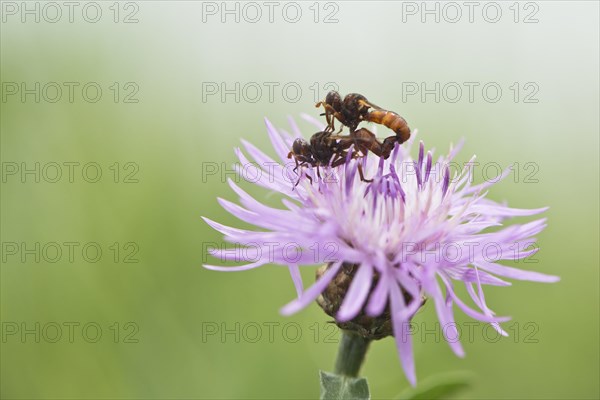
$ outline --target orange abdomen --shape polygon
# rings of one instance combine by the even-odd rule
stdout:
[[[369,113],[368,121],[378,123],[383,125],[394,131],[399,139],[399,143],[405,142],[410,136],[410,129],[407,124],[406,120],[402,117],[394,112],[390,111],[382,110],[374,110]]]

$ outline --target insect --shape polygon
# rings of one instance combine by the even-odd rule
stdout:
[[[370,102],[362,95],[355,93],[351,93],[345,96],[343,100],[338,92],[334,91],[330,91],[324,100],[316,104],[316,107],[324,106],[325,112],[321,115],[325,115],[327,123],[327,130],[332,132],[336,130],[334,123],[336,119],[343,125],[338,133],[342,131],[344,125],[350,129],[350,137],[353,137],[360,122],[365,121],[371,122],[383,125],[395,132],[396,136],[385,139],[387,142],[393,140],[401,144],[410,138],[410,129],[405,119],[393,111],[388,111]]]
[[[316,133],[311,137],[309,142],[302,138],[298,138],[294,140],[291,151],[288,154],[288,158],[294,157],[296,165],[293,171],[306,165],[310,165],[317,168],[317,176],[321,178],[319,167],[324,166],[336,167],[344,164],[348,158],[358,158],[362,153],[366,155],[367,149],[372,151],[381,153],[381,143],[378,142],[374,134],[363,128],[356,138],[346,137],[334,137],[330,131],[321,131]],[[371,182],[364,177],[362,165],[358,164],[358,168],[361,181]],[[356,143],[360,144],[352,149],[352,153],[349,153],[351,146]],[[307,177],[312,185],[312,178],[307,175]],[[300,177],[294,186],[299,185]],[[393,142],[391,146],[390,152],[393,147]]]
[[[339,137],[341,142],[345,142],[349,148],[349,144],[355,144],[355,148],[365,156],[370,151],[376,155],[385,159],[387,159],[390,155],[395,146],[396,140],[396,136],[392,136],[385,139],[382,143],[379,141],[374,133],[365,128],[360,128],[347,137]]]

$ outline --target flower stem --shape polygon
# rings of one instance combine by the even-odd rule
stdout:
[[[365,357],[369,344],[371,340],[362,337],[351,332],[345,331],[342,330],[342,335],[339,348],[335,366],[335,373],[341,375],[352,377],[357,377],[361,366]]]

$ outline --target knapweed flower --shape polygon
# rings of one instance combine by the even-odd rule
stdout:
[[[498,324],[509,319],[496,316],[486,303],[483,285],[510,286],[503,278],[555,283],[557,277],[501,265],[501,261],[522,259],[536,252],[534,236],[544,229],[547,220],[540,219],[527,223],[504,226],[502,222],[511,217],[536,215],[547,209],[515,209],[486,198],[486,189],[508,174],[510,169],[494,180],[473,184],[474,158],[452,174],[452,161],[461,146],[452,147],[448,154],[437,158],[420,143],[416,159],[411,158],[410,151],[416,131],[407,143],[397,146],[387,160],[372,155],[348,160],[341,166],[316,169],[307,164],[294,170],[294,160],[288,158],[293,141],[302,135],[292,120],[293,135],[278,130],[267,120],[267,130],[278,158],[274,160],[248,142],[242,141],[249,158],[239,149],[235,150],[241,163],[237,169],[245,179],[283,196],[282,207],[274,208],[257,201],[230,179],[229,184],[239,197],[241,206],[222,199],[217,200],[226,210],[244,222],[257,226],[258,230],[247,230],[224,226],[205,217],[206,222],[224,235],[227,241],[253,249],[256,256],[246,265],[230,267],[204,265],[209,269],[223,271],[242,271],[273,263],[287,266],[299,296],[282,308],[282,313],[289,316],[316,300],[341,326],[374,340],[393,333],[403,368],[409,381],[414,385],[416,381],[409,322],[426,299],[433,302],[447,341],[457,355],[464,356],[453,315],[454,304],[469,316],[492,325],[501,335],[508,335]],[[319,271],[317,282],[304,291],[298,266],[325,264]],[[240,261],[239,251],[213,250],[213,256]],[[457,297],[455,284],[465,285],[474,307]],[[370,183],[361,180],[356,172],[360,163]],[[321,132],[324,127],[317,121],[307,117]],[[248,173],[248,165],[254,165],[254,173]]]

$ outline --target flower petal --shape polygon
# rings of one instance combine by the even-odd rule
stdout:
[[[298,295],[298,299],[302,295],[303,289],[303,283],[298,264],[290,264],[288,266],[290,274]]]
[[[302,294],[298,299],[292,301],[283,307],[279,312],[283,315],[290,315],[297,312],[315,300],[326,288],[338,272],[342,264],[340,261],[331,265],[327,271],[321,277],[318,281],[305,291]]]
[[[550,283],[559,282],[560,277],[532,271],[523,270],[481,260],[473,263],[476,266],[489,272],[512,279]]]
[[[203,267],[210,270],[225,272],[232,272],[243,271],[256,268],[266,264],[268,264],[269,260],[260,260],[253,263],[248,264],[240,266],[232,266],[228,267],[222,266],[217,266],[205,264]]]
[[[283,139],[277,130],[267,118],[265,118],[265,122],[267,129],[268,134],[270,138],[274,148],[276,152],[284,164],[286,162],[288,154],[290,150],[289,146],[285,143]]]
[[[373,274],[373,268],[370,264],[366,263],[358,266],[357,271],[353,278],[348,291],[345,296],[341,306],[336,315],[336,319],[341,322],[345,322],[351,320],[360,312],[369,293],[371,287]]]
[[[392,326],[396,345],[401,364],[407,378],[412,386],[416,386],[416,375],[410,327],[408,320],[404,319],[399,316],[405,306],[403,297],[398,286],[394,284],[390,284],[390,296],[391,310]]]

